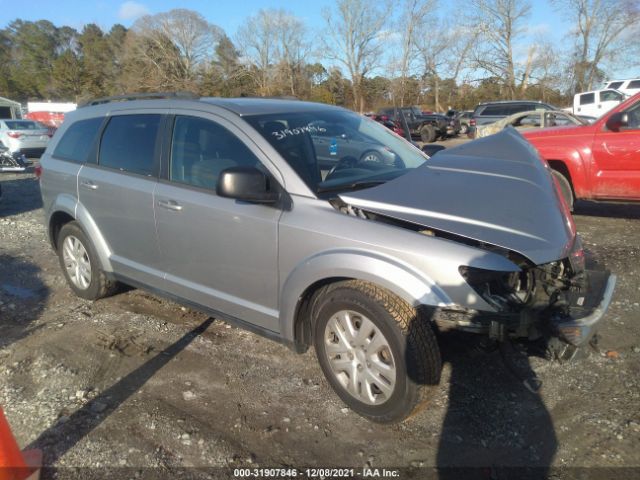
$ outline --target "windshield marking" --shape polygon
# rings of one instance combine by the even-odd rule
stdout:
[[[299,135],[305,133],[326,133],[326,128],[315,126],[310,124],[305,126],[300,127],[296,127],[292,129],[284,129],[277,131],[271,132],[271,135],[275,137],[278,140],[282,140],[288,136],[292,136]]]

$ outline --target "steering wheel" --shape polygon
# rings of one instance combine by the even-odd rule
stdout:
[[[399,169],[405,168],[405,164],[401,158],[397,156],[396,157],[392,164],[383,164],[380,160],[380,155],[374,151],[370,151],[364,153],[360,159],[358,159],[353,156],[346,156],[341,158],[330,170],[327,175],[327,178],[335,172],[340,170],[352,168],[360,168],[368,170],[375,170],[387,167],[393,167]]]

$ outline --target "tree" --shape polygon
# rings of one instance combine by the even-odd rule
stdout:
[[[391,69],[398,72],[398,88],[394,89],[394,101],[400,106],[404,106],[405,98],[407,91],[407,84],[419,58],[420,52],[427,52],[420,48],[422,41],[428,38],[434,39],[434,34],[430,31],[427,32],[426,25],[430,23],[429,18],[434,12],[436,8],[436,0],[405,0],[403,6],[396,30],[402,33],[400,41],[399,57],[394,60],[395,66]]]
[[[574,44],[571,63],[573,72],[572,92],[588,91],[594,87],[603,63],[607,62],[611,65],[629,60],[637,62],[637,52],[632,52],[628,47],[637,43],[638,36],[640,32],[640,3],[636,0],[553,0],[556,6],[573,25],[571,34],[574,38]],[[627,34],[629,42],[625,42]]]
[[[168,12],[143,16],[134,23],[127,42],[129,65],[129,72],[134,67],[140,69],[139,73],[145,81],[145,88],[155,88],[160,86],[172,89],[195,90],[207,65],[212,61],[217,43],[222,34],[222,29],[208,22],[199,13],[184,9],[175,9]],[[160,76],[153,82],[151,75]]]
[[[507,96],[512,99],[516,99],[516,93],[527,84],[523,81],[528,78],[534,54],[535,45],[530,46],[524,70],[525,76],[519,75],[518,66],[514,57],[514,48],[518,39],[525,31],[525,22],[530,14],[531,7],[527,0],[471,0],[469,22],[478,30],[478,37],[473,54],[473,62],[475,67],[488,72],[491,76],[501,79]],[[518,86],[516,82],[519,77],[523,79]]]
[[[351,78],[351,88],[354,101],[354,108],[363,113],[365,108],[365,97],[363,87],[365,77],[379,65],[383,48],[384,33],[383,28],[387,20],[390,10],[390,4],[386,2],[369,2],[365,0],[337,0],[337,11],[333,12],[328,9],[323,9],[323,15],[327,28],[327,33],[324,52],[327,59],[336,61],[344,65],[347,69]]]

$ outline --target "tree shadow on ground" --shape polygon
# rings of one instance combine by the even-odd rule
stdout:
[[[71,415],[64,423],[57,423],[44,432],[27,447],[27,449],[35,448],[42,449],[45,453],[45,465],[53,465],[66,453],[101,424],[144,385],[148,380],[192,342],[195,338],[203,333],[215,319],[209,318],[202,323],[117,382],[97,396]],[[92,473],[85,468],[82,472],[78,472],[79,478],[85,478]],[[45,473],[50,474],[52,469],[45,469]]]

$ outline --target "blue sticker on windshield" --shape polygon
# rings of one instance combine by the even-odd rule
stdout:
[[[330,143],[329,150],[329,154],[332,155],[337,155],[338,146],[337,144],[337,140],[336,138],[332,138]]]

